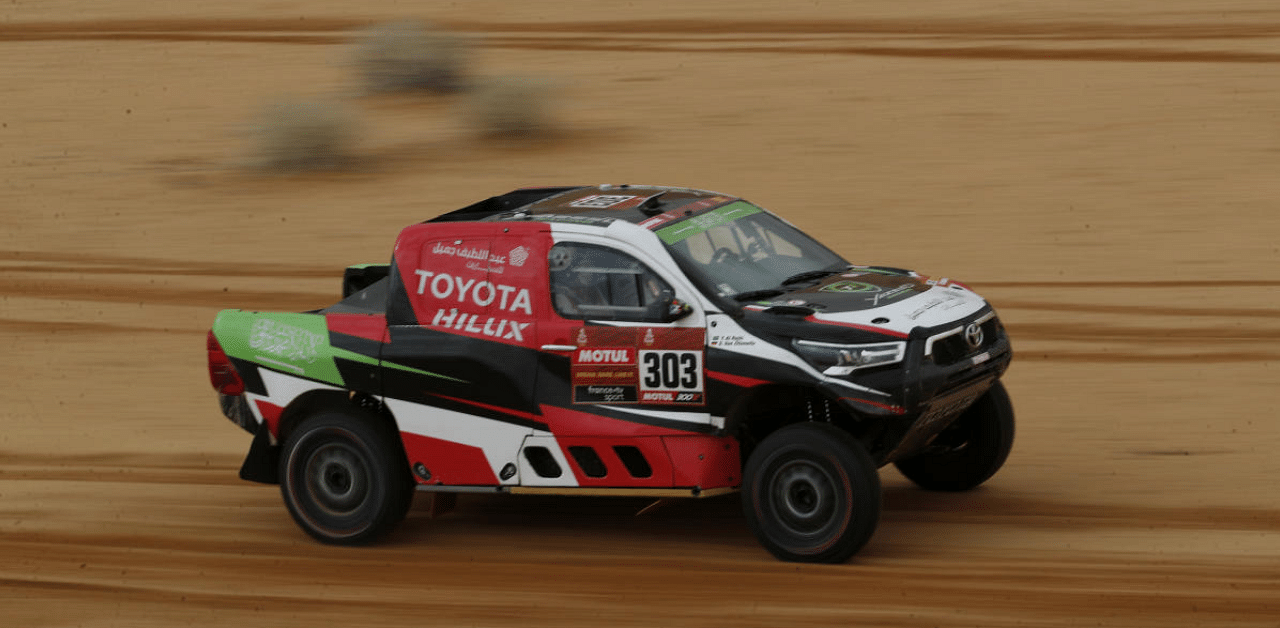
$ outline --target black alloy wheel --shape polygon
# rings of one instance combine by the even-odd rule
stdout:
[[[301,528],[317,540],[330,544],[355,545],[371,542],[386,533],[403,519],[413,496],[414,486],[398,438],[385,420],[370,413],[332,411],[320,413],[305,420],[288,435],[280,459],[281,492],[290,513]]]
[[[865,545],[878,525],[881,502],[880,482],[874,462],[861,444],[844,431],[826,423],[800,423],[783,428],[769,435],[754,449],[744,470],[743,509],[749,526],[763,545],[778,558],[786,561],[838,563],[845,561]]]

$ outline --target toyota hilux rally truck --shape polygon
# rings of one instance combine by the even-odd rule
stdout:
[[[207,339],[209,371],[225,416],[255,435],[240,477],[280,485],[285,504],[300,528],[323,543],[356,544],[372,541],[403,520],[415,491],[514,493],[703,498],[741,490],[745,520],[767,550],[785,561],[842,562],[863,547],[877,526],[882,498],[877,468],[890,463],[926,490],[960,491],[980,485],[1003,465],[1013,443],[1014,414],[1000,378],[1012,358],[1010,342],[992,307],[963,284],[894,268],[853,265],[779,217],[738,197],[666,186],[602,186],[519,189],[405,228],[388,264],[347,267],[341,302],[303,314],[222,310]]]

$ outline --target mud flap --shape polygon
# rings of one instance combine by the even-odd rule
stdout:
[[[280,453],[280,447],[271,443],[272,438],[268,424],[264,421],[259,424],[247,456],[239,472],[240,479],[267,484],[279,484],[278,462]]]

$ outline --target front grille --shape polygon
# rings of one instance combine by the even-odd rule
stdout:
[[[987,350],[996,342],[1001,330],[1000,322],[993,312],[970,323],[965,323],[935,335],[928,340],[927,352],[936,365],[950,365]],[[977,324],[981,332],[981,341],[975,346],[970,343],[970,335],[966,332],[970,324]]]

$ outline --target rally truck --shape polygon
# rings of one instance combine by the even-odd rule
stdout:
[[[1010,340],[991,305],[964,284],[891,267],[853,264],[778,216],[733,195],[674,187],[601,185],[518,189],[407,227],[398,236],[389,263],[351,266],[343,273],[343,299],[325,308],[300,313],[227,310],[218,313],[207,341],[209,373],[225,416],[255,435],[240,473],[243,479],[279,484],[289,514],[306,533],[327,544],[362,544],[383,536],[404,518],[415,491],[432,492],[443,501],[466,492],[700,499],[739,491],[746,523],[766,549],[784,561],[843,562],[865,545],[877,527],[882,503],[878,468],[890,464],[925,490],[960,491],[980,485],[1000,469],[1012,447],[1015,415],[1000,378],[1012,359]]]

